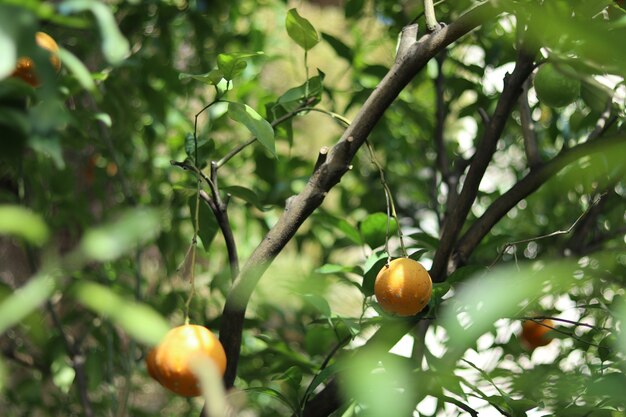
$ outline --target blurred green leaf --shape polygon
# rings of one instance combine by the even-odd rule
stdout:
[[[331,309],[326,299],[319,295],[315,294],[304,294],[302,296],[305,301],[314,307],[325,317],[331,317]]]
[[[84,281],[75,283],[70,289],[69,294],[78,301],[95,312],[109,319],[123,329],[132,337],[138,341],[152,346],[158,344],[170,327],[165,319],[158,313],[147,305],[123,298],[108,288],[99,284]]]
[[[91,11],[97,21],[102,37],[102,50],[104,55],[108,62],[114,65],[118,65],[129,55],[130,51],[129,43],[120,31],[110,8],[106,4],[91,0],[66,0],[59,4],[58,8],[61,13],[68,14],[85,11]]]
[[[549,263],[538,262],[528,265],[521,265],[519,269],[512,267],[507,267],[496,269],[478,279],[468,280],[443,311],[441,324],[449,333],[448,351],[445,356],[446,362],[453,366],[466,349],[474,345],[475,341],[483,334],[492,328],[496,320],[522,314],[524,310],[524,303],[530,303],[530,307],[542,295],[549,293],[554,294],[567,288],[571,283],[575,268],[575,264],[571,262],[553,262]]]
[[[368,410],[367,415],[372,416],[398,416],[411,415],[416,406],[415,397],[415,379],[411,374],[411,369],[393,360],[386,360],[382,366],[380,361],[393,355],[380,352],[366,355],[361,355],[351,360],[350,367],[342,375],[342,386],[347,394]]]
[[[75,371],[73,367],[68,364],[65,355],[56,358],[52,363],[50,368],[52,375],[52,380],[55,386],[60,389],[61,392],[67,394],[73,384],[75,376]]]
[[[394,236],[398,229],[395,219],[390,218],[388,223],[388,218],[385,213],[374,213],[367,216],[361,223],[359,227],[364,241],[372,248],[376,248],[384,245],[387,237],[388,224],[389,224],[389,237]]]
[[[319,34],[308,20],[300,16],[295,8],[288,11],[286,19],[286,27],[288,35],[292,39],[301,47],[306,51],[307,51],[314,47],[320,40]]]
[[[29,280],[25,285],[14,291],[12,295],[0,303],[0,336],[8,329],[19,323],[34,310],[44,303],[53,293],[56,284],[54,275],[49,273],[40,273]]]
[[[274,389],[266,387],[248,387],[243,390],[249,393],[254,393],[266,395],[273,398],[278,400],[289,408],[293,413],[299,413],[298,407],[291,403],[291,401],[281,393]]]
[[[0,80],[11,74],[15,68],[17,63],[17,48],[10,33],[7,33],[5,29],[5,21],[8,15],[4,14],[3,7],[0,10],[0,35]]]
[[[323,274],[334,274],[343,273],[356,272],[355,267],[333,264],[325,264],[315,270],[316,273]]]
[[[5,235],[16,236],[24,239],[31,244],[37,246],[41,246],[47,242],[49,235],[49,231],[47,225],[39,215],[26,208],[15,205],[0,205],[0,235]]]
[[[158,236],[162,226],[161,216],[158,210],[149,208],[127,209],[114,221],[102,226],[88,230],[81,241],[80,246],[85,256],[96,261],[109,261],[125,255],[129,255],[137,246],[144,244]]]
[[[96,86],[90,72],[80,59],[66,49],[61,48],[58,52],[58,55],[64,65],[74,76],[82,87],[86,90],[93,93],[96,92]]]
[[[324,225],[342,232],[342,234],[355,244],[360,245],[362,244],[361,235],[360,237],[359,231],[346,220],[333,215],[327,212],[321,211],[313,215],[314,219]]]
[[[230,102],[228,108],[228,115],[231,119],[244,125],[261,144],[274,156],[276,156],[274,133],[272,126],[253,109],[245,104]]]
[[[190,366],[200,383],[202,395],[205,401],[207,414],[211,416],[223,416],[227,415],[228,409],[228,401],[220,373],[214,363],[212,359],[201,355],[195,355],[190,360]]]

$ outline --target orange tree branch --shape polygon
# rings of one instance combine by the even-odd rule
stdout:
[[[233,386],[237,370],[246,306],[259,280],[270,264],[294,235],[300,226],[321,204],[329,190],[337,184],[349,168],[351,160],[386,110],[415,75],[424,68],[427,62],[448,45],[465,35],[486,20],[500,13],[492,4],[487,2],[480,5],[469,11],[453,23],[423,37],[412,43],[397,56],[396,60],[380,84],[372,93],[338,142],[328,153],[326,160],[315,169],[303,191],[299,194],[289,198],[280,219],[269,231],[242,267],[240,273],[235,280],[227,297],[220,323],[220,338],[227,355],[227,368],[224,378],[225,385],[229,387]]]
[[[439,246],[435,254],[430,274],[434,282],[440,282],[446,279],[448,262],[456,241],[477,194],[479,185],[495,151],[497,143],[509,118],[511,112],[522,90],[522,85],[533,70],[534,54],[530,54],[521,49],[517,59],[515,68],[512,73],[506,76],[503,91],[499,98],[496,108],[485,129],[481,140],[478,145],[461,191],[450,214],[443,225]]]
[[[456,247],[454,258],[457,267],[463,265],[476,247],[484,237],[501,218],[520,201],[536,190],[551,177],[556,174],[567,165],[583,157],[594,153],[601,152],[612,146],[624,145],[624,135],[617,135],[600,140],[591,140],[564,151],[549,161],[538,166],[492,203],[482,216],[476,220],[460,239]]]

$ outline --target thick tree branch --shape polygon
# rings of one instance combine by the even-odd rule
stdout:
[[[467,260],[469,256],[484,237],[503,216],[520,201],[528,196],[554,175],[567,165],[580,158],[593,153],[600,152],[612,146],[623,144],[624,138],[620,135],[600,140],[587,141],[563,152],[548,162],[543,164],[531,171],[522,179],[506,192],[492,203],[482,216],[476,220],[460,239],[456,247],[454,259],[456,267],[463,265]]]
[[[224,379],[227,387],[231,387],[235,379],[242,337],[243,324],[246,307],[257,283],[270,264],[294,235],[300,226],[323,201],[328,191],[337,184],[348,169],[352,159],[385,111],[409,82],[426,64],[431,58],[448,45],[461,37],[498,12],[490,3],[484,3],[470,11],[453,23],[429,35],[423,37],[408,47],[405,53],[397,58],[390,70],[368,99],[339,141],[330,151],[325,161],[316,169],[302,192],[290,198],[278,222],[268,233],[243,266],[230,291],[225,304],[220,326],[220,339],[226,351],[228,362]]]
[[[217,203],[202,189],[199,194],[202,199],[209,207],[215,216],[225,241],[229,262],[231,277],[236,277],[239,272],[239,261],[237,247],[229,220],[226,204],[222,203],[221,205]]]
[[[506,76],[504,88],[490,122],[486,127],[481,141],[478,145],[460,194],[452,211],[446,220],[442,229],[439,247],[435,255],[430,273],[434,282],[441,282],[447,274],[448,260],[451,254],[458,236],[477,194],[480,183],[495,150],[496,146],[514,105],[520,95],[523,84],[533,70],[534,54],[529,54],[522,49],[518,56],[515,68],[512,73]]]

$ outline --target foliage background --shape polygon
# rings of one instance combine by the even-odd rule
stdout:
[[[300,113],[275,130],[276,158],[258,143],[248,146],[220,169],[221,195],[233,194],[227,210],[241,261],[245,261],[279,218],[289,197],[305,188],[321,147],[334,145],[345,129],[333,114],[352,120],[393,64],[400,29],[415,19],[426,34],[421,2],[369,1],[322,2],[246,1],[4,1],[0,3],[0,209],[0,349],[0,408],[9,415],[199,415],[203,400],[187,400],[168,394],[147,376],[142,357],[167,327],[182,324],[190,288],[188,253],[194,232],[196,177],[169,162],[186,160],[196,114],[216,97],[216,87],[192,77],[216,69],[219,54],[253,53],[225,97],[232,102],[245,103],[271,122],[275,104],[286,91],[323,72],[323,88],[314,110]],[[379,171],[365,147],[355,156],[350,170],[267,270],[248,306],[235,390],[228,400],[245,415],[291,415],[337,377],[343,382],[337,415],[406,415],[419,404],[420,415],[455,415],[477,411],[507,415],[624,415],[624,271],[624,84],[624,11],[611,1],[517,1],[501,5],[506,13],[488,21],[429,62],[388,109],[368,137],[376,159],[383,167],[409,251],[429,268],[440,245],[442,226],[456,205],[449,191],[464,180],[473,154],[480,152],[486,114],[491,116],[518,55],[522,20],[529,24],[525,42],[543,47],[538,63],[548,58],[571,65],[583,82],[583,97],[562,110],[538,104],[531,85],[528,97],[541,164],[596,137],[609,143],[597,152],[568,160],[528,197],[520,199],[446,281],[437,282],[429,310],[419,317],[430,324],[422,351],[419,329],[390,336],[385,347],[360,348],[378,330],[404,323],[381,312],[372,296],[373,277],[384,261],[387,208]],[[202,204],[194,283],[197,292],[189,309],[190,320],[217,331],[232,279],[227,249],[210,210]],[[463,233],[530,172],[520,107],[514,106],[464,225]],[[216,161],[250,138],[251,132],[229,117],[228,106],[218,102],[197,118],[202,158]],[[531,352],[522,348],[517,337],[522,317],[558,317],[554,343]],[[285,16],[293,6],[315,26],[322,39],[306,56],[285,30]],[[32,41],[37,29],[51,34],[62,48],[63,69],[57,76]],[[35,90],[9,76],[16,56],[34,56],[43,84]],[[435,7],[439,21],[452,23],[476,1],[442,2]],[[402,255],[397,237],[389,241],[392,256]],[[403,333],[403,343],[387,353]]]

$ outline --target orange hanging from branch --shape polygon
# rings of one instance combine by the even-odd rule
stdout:
[[[147,370],[150,376],[166,388],[177,394],[187,397],[193,397],[201,394],[199,382],[190,365],[190,360],[199,355],[211,359],[222,376],[226,368],[226,357],[224,349],[217,337],[205,327],[197,325],[184,325],[172,329],[167,333],[161,343],[151,350],[146,357]]]

